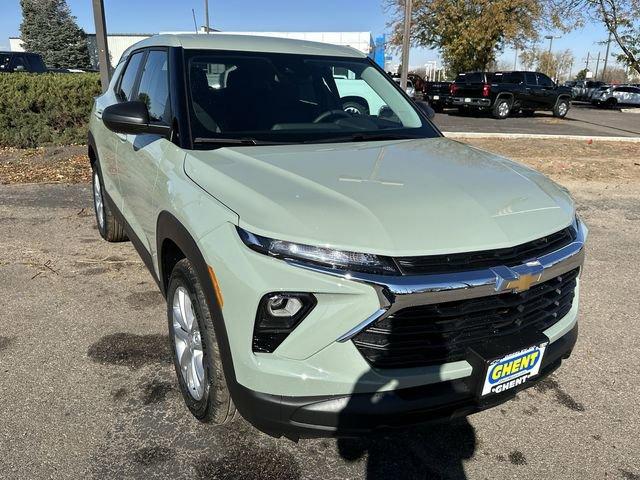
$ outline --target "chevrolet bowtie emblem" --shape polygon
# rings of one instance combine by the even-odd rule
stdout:
[[[491,269],[496,276],[496,291],[501,292],[510,292],[519,293],[528,290],[534,284],[540,281],[544,269],[538,260],[534,260],[513,269],[505,266],[495,267]]]

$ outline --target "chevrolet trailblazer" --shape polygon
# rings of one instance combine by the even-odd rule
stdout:
[[[508,400],[558,367],[576,343],[579,287],[587,231],[567,191],[530,168],[443,137],[429,118],[428,109],[410,99],[395,82],[362,53],[351,48],[284,39],[216,34],[154,36],[133,46],[123,55],[107,91],[95,100],[90,122],[89,154],[93,171],[93,194],[98,230],[106,241],[131,240],[167,300],[168,329],[178,382],[187,407],[198,420],[220,425],[240,415],[267,434],[290,437],[354,435],[473,413]],[[358,78],[385,103],[382,107],[355,113],[336,85],[344,78]]]

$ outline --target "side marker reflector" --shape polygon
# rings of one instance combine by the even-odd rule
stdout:
[[[210,276],[214,291],[216,295],[216,297],[220,307],[221,309],[223,306],[223,298],[219,284],[217,278],[213,269],[211,266],[208,266],[209,276]]]

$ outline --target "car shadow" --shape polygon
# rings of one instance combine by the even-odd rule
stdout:
[[[375,348],[366,347],[361,352],[372,364],[359,378],[352,390],[352,394],[337,418],[338,431],[347,436],[356,431],[359,436],[352,438],[338,438],[337,445],[338,454],[347,462],[366,461],[366,478],[370,480],[391,478],[406,479],[465,479],[464,461],[473,457],[477,443],[474,429],[465,416],[450,420],[453,411],[461,412],[469,387],[441,383],[430,386],[414,386],[406,383],[406,378],[395,373],[403,371],[396,365],[408,358],[417,359],[416,355],[424,355],[423,360],[428,361],[429,357],[447,358],[452,352],[445,329],[412,337],[411,342],[424,342],[425,346],[423,352],[408,353],[406,323],[382,318],[353,338],[362,345],[379,345]],[[385,428],[375,430],[373,434],[361,433],[373,425]],[[383,386],[396,386],[393,391],[383,392]],[[383,368],[392,364],[394,368]],[[424,367],[426,372],[432,367]]]
[[[348,462],[358,461],[366,457],[366,478],[370,480],[387,478],[410,479],[442,479],[461,480],[466,479],[463,462],[473,457],[477,444],[475,430],[465,417],[454,421],[429,424],[387,434],[377,434],[355,438],[342,438],[337,441],[338,452],[342,459]]]

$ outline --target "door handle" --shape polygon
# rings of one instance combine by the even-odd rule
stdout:
[[[94,113],[95,117],[99,119],[102,119],[102,116],[103,110],[96,110]]]
[[[126,134],[116,133],[116,135],[122,143],[127,141],[127,136]]]

